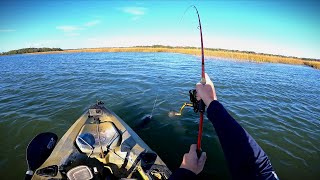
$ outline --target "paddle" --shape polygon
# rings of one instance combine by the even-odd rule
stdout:
[[[26,151],[26,157],[28,168],[27,172],[26,173],[25,180],[29,180],[32,178],[34,171],[42,165],[49,156],[53,150],[56,144],[58,137],[56,134],[49,132],[44,132],[46,133],[41,133],[36,136],[32,140],[29,144]]]

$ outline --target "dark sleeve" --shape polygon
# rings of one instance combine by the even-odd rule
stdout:
[[[182,168],[177,169],[170,177],[169,180],[193,180],[197,179],[197,178],[196,174],[189,170]]]
[[[207,117],[212,123],[216,131],[231,173],[232,179],[278,179],[271,164],[269,159],[266,154],[262,149],[250,135],[247,131],[242,128],[229,114],[221,104],[217,101],[212,101],[207,110]]]

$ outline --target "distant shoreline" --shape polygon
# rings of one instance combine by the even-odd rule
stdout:
[[[239,51],[219,49],[213,49],[205,48],[205,57],[220,58],[224,58],[238,60],[258,62],[278,63],[287,64],[306,65],[320,70],[320,61],[316,59],[312,59],[292,57],[283,56],[267,54],[258,53],[245,51]],[[189,47],[176,47],[156,45],[154,46],[147,46],[125,47],[103,48],[95,48],[73,49],[67,49],[60,51],[33,52],[27,54],[52,54],[65,53],[88,52],[160,52],[177,53],[194,55],[199,56],[201,55],[201,51],[199,48]]]

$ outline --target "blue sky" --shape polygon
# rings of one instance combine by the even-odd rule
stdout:
[[[183,13],[191,5],[196,5],[200,13],[203,29],[205,47],[241,50],[320,59],[320,1],[248,1],[156,1],[75,1],[25,1],[5,0],[0,2],[0,51],[6,51],[14,49],[29,47],[58,47],[67,49],[71,48],[110,47],[159,44],[177,46],[200,46],[196,15],[193,9]]]

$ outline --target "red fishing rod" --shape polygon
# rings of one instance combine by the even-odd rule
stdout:
[[[197,146],[197,153],[199,158],[201,154],[201,142],[202,138],[203,122],[203,115],[205,111],[205,105],[203,101],[202,100],[198,101],[196,97],[196,91],[195,89],[189,91],[190,99],[191,103],[184,103],[180,109],[180,111],[179,112],[171,111],[168,113],[169,117],[178,116],[182,115],[182,113],[183,109],[187,106],[192,107],[194,108],[194,112],[199,112],[200,114],[199,127],[198,131]],[[200,83],[204,86],[206,84],[205,73],[204,54],[203,42],[202,29],[200,17],[199,13],[196,7],[194,6],[190,6],[185,12],[190,8],[193,7],[196,11],[198,17],[198,21],[199,25],[198,27],[200,31],[201,45],[201,56],[202,60],[201,69],[201,79]]]
[[[203,101],[204,100],[200,100],[200,102],[198,102],[198,108],[200,113],[199,126],[198,132],[197,147],[198,156],[202,155],[201,154],[201,143],[202,139],[203,123],[203,116],[205,109],[205,105]],[[198,18],[199,28],[200,32],[201,44],[201,56],[202,60],[201,69],[201,79],[200,83],[203,85],[207,84],[206,83],[205,74],[204,54],[203,41],[202,29],[200,17],[199,13],[196,7],[194,6],[193,6],[196,11]]]

